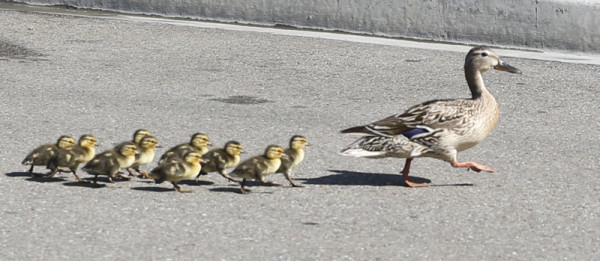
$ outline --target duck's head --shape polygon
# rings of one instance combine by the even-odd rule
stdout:
[[[144,149],[153,149],[158,146],[158,140],[153,136],[149,135],[145,135],[140,141],[138,144],[140,145],[138,146]]]
[[[295,149],[301,149],[308,145],[306,137],[299,135],[294,135],[290,140],[290,148]]]
[[[97,138],[94,136],[89,134],[85,134],[81,136],[78,143],[80,146],[90,148],[98,145],[97,142]]]
[[[123,142],[115,147],[115,150],[120,154],[124,156],[132,156],[138,153],[136,144],[132,142]]]
[[[465,71],[477,70],[482,73],[490,69],[494,69],[508,72],[513,73],[521,73],[520,70],[504,62],[493,52],[488,48],[484,46],[479,46],[471,49],[467,55],[465,61]]]
[[[184,155],[184,161],[190,163],[195,164],[202,163],[200,162],[204,163],[204,161],[202,159],[202,155],[201,153],[192,151],[193,152],[189,152]]]
[[[197,133],[193,135],[191,139],[191,144],[196,147],[200,148],[209,147],[213,145],[210,143],[210,139],[208,135],[201,133]]]
[[[133,135],[133,141],[135,144],[139,144],[143,137],[147,135],[151,135],[150,131],[143,129],[139,129],[135,131]]]
[[[264,155],[266,158],[271,159],[275,159],[284,157],[288,157],[284,154],[284,148],[278,145],[269,145],[266,149]]]
[[[65,135],[64,135],[60,137],[59,137],[56,143],[56,146],[60,148],[66,148],[71,147],[75,145],[76,141],[73,137]]]
[[[229,141],[225,144],[224,149],[228,154],[229,154],[234,156],[239,155],[244,152],[240,143],[236,141]]]

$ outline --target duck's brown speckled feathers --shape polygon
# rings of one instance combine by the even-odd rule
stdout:
[[[453,167],[465,167],[477,171],[493,171],[490,167],[474,162],[459,162],[457,158],[457,152],[465,150],[474,146],[484,139],[495,127],[499,117],[499,107],[497,101],[486,88],[483,82],[482,73],[492,68],[513,73],[520,73],[519,70],[503,62],[488,48],[479,46],[470,50],[465,59],[465,75],[472,97],[463,99],[449,99],[428,101],[411,107],[406,111],[366,125],[349,128],[340,132],[347,134],[353,134],[366,135],[339,153],[348,156],[375,158],[388,157],[407,158],[403,172],[405,182],[410,186],[422,186],[427,185],[410,182],[408,176],[411,160],[416,157],[431,157],[443,160],[451,163]]]

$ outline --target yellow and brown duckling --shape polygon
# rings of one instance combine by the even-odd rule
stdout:
[[[76,173],[79,164],[88,162],[95,156],[96,152],[94,147],[97,146],[97,138],[92,135],[86,134],[81,136],[79,140],[77,145],[69,147],[64,149],[60,149],[58,153],[53,156],[48,163],[47,168],[51,170],[50,174],[45,177],[51,178],[58,172],[67,172],[60,169],[60,167],[67,167],[74,175],[79,182],[84,182]]]
[[[209,151],[209,147],[212,146],[209,136],[205,134],[201,133],[195,133],[191,138],[190,142],[177,145],[170,149],[162,155],[159,161],[159,165],[165,163],[173,159],[179,158],[183,158],[185,154],[191,151],[196,151],[203,155]]]
[[[137,145],[132,142],[124,142],[111,149],[107,150],[97,155],[82,168],[84,170],[90,174],[95,176],[94,179],[94,184],[97,184],[98,175],[104,175],[108,176],[110,183],[115,183],[111,178],[119,177],[126,178],[119,173],[120,170],[132,165],[135,161],[135,156],[137,152]]]
[[[242,193],[247,193],[244,189],[246,180],[255,180],[260,182],[277,186],[282,185],[272,181],[265,180],[265,176],[275,173],[281,167],[281,158],[285,156],[283,147],[276,145],[269,145],[266,149],[263,155],[252,157],[239,164],[229,175],[233,177],[243,178],[240,183],[241,187],[240,189]]]
[[[195,151],[190,151],[181,158],[175,158],[156,167],[150,172],[150,176],[154,179],[157,184],[167,181],[171,182],[177,191],[183,193],[192,191],[183,189],[176,183],[182,180],[193,180],[201,170],[202,153]]]
[[[50,143],[42,145],[38,147],[29,153],[22,162],[23,165],[31,165],[31,166],[28,172],[33,176],[33,172],[34,166],[46,166],[52,157],[58,153],[60,149],[64,149],[75,145],[76,141],[73,137],[65,135],[59,137],[55,144]]]
[[[305,154],[304,147],[308,145],[306,137],[299,135],[294,135],[290,140],[290,147],[283,152],[288,156],[281,158],[281,165],[277,172],[278,173],[283,173],[288,181],[290,182],[293,187],[304,187],[297,184],[292,180],[291,175],[292,170],[301,162],[303,161]]]
[[[148,135],[151,135],[151,132],[145,129],[139,129],[134,132],[132,142],[133,142],[137,145],[140,144],[140,143],[142,139],[143,138]]]
[[[130,175],[135,175],[132,170],[132,169],[139,173],[143,175],[143,177],[150,178],[150,177],[146,171],[141,171],[139,166],[150,164],[154,160],[155,154],[155,148],[159,147],[158,144],[158,140],[154,136],[146,135],[137,143],[138,154],[135,155],[135,160],[131,166],[127,168]]]
[[[200,175],[205,175],[211,172],[218,172],[222,176],[227,179],[234,182],[241,182],[232,178],[226,173],[226,169],[235,167],[239,163],[241,158],[239,154],[243,153],[242,146],[239,142],[235,141],[228,141],[223,148],[219,148],[211,150],[202,156],[202,158],[205,163],[202,164],[202,170],[200,171]]]

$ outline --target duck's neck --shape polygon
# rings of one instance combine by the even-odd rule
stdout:
[[[484,84],[481,72],[475,68],[473,68],[465,67],[465,73],[466,79],[472,95],[472,99],[481,99],[483,96],[487,96],[489,93]]]

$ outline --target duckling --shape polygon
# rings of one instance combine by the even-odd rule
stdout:
[[[29,171],[30,175],[34,176],[33,172],[34,166],[46,166],[52,157],[58,153],[60,149],[63,149],[74,146],[76,141],[73,137],[64,135],[58,138],[56,144],[52,144],[50,143],[42,145],[30,152],[22,162],[23,165],[31,165]]]
[[[158,140],[154,137],[149,135],[145,135],[137,144],[138,154],[135,154],[135,160],[131,166],[126,169],[130,175],[135,176],[132,169],[139,173],[143,175],[143,177],[150,178],[147,172],[143,171],[140,171],[139,166],[149,164],[154,160],[155,154],[155,148],[158,147]]]
[[[240,143],[232,140],[227,142],[223,148],[219,148],[211,150],[207,153],[202,156],[202,158],[206,163],[202,163],[202,170],[200,171],[200,175],[205,175],[211,172],[219,172],[220,175],[229,180],[235,182],[241,182],[234,179],[227,175],[225,171],[228,168],[232,168],[236,166],[240,161],[240,154],[243,153],[242,147]]]
[[[150,176],[155,179],[155,183],[159,184],[165,181],[170,181],[177,191],[182,193],[191,192],[191,190],[185,190],[180,187],[177,182],[188,179],[194,179],[201,170],[202,153],[195,151],[190,151],[183,156],[183,158],[176,158],[162,164],[153,169],[150,173]]]
[[[98,175],[104,175],[108,176],[110,183],[115,183],[111,178],[118,177],[126,178],[119,173],[119,170],[131,165],[136,161],[137,146],[135,143],[128,141],[129,142],[124,142],[111,149],[105,151],[97,155],[82,168],[84,170],[90,174],[94,175],[94,184],[97,184]]]
[[[303,148],[308,145],[306,137],[299,135],[294,135],[290,140],[289,148],[284,151],[288,158],[281,158],[281,165],[277,172],[278,173],[283,173],[288,181],[290,182],[293,187],[304,187],[295,183],[292,179],[290,175],[292,170],[304,159],[305,153]]]
[[[151,135],[150,131],[143,129],[139,129],[134,132],[132,142],[133,142],[137,145],[139,144],[142,139],[143,138],[148,135]]]
[[[192,137],[189,143],[180,144],[170,149],[162,155],[159,161],[159,165],[167,162],[173,159],[178,158],[182,158],[187,152],[194,151],[201,153],[202,155],[206,154],[209,150],[208,148],[212,146],[209,136],[205,134],[201,133],[195,133]]]
[[[77,145],[63,149],[59,150],[59,152],[53,156],[48,163],[47,168],[51,170],[50,174],[45,177],[51,178],[58,172],[66,172],[59,169],[59,167],[68,167],[69,169],[74,175],[79,182],[84,182],[76,173],[77,168],[81,163],[85,163],[89,161],[95,156],[96,152],[94,147],[97,146],[97,138],[92,135],[86,134],[81,136],[79,140]]]
[[[240,183],[241,187],[240,189],[242,193],[247,193],[244,189],[245,183],[247,179],[256,180],[260,182],[277,186],[281,186],[281,184],[271,181],[265,180],[265,176],[276,172],[281,167],[281,158],[285,157],[284,150],[281,146],[275,145],[269,145],[266,149],[263,155],[250,158],[246,160],[236,167],[230,174],[229,176],[243,178]]]

